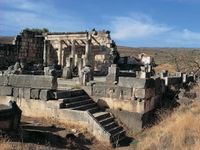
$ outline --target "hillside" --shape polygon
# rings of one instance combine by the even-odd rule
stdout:
[[[137,145],[137,149],[142,150],[157,150],[161,149],[180,150],[199,150],[200,148],[200,128],[199,124],[200,120],[200,102],[198,101],[194,101],[189,104],[183,105],[177,109],[171,114],[169,114],[165,113],[165,115],[161,114],[161,122],[154,126],[154,127],[147,129],[140,135],[139,136],[139,141]]]
[[[12,44],[13,39],[14,41],[15,36],[0,36],[0,44]]]
[[[138,54],[143,53],[144,53],[153,57],[155,61],[156,64],[158,65],[157,68],[155,68],[156,71],[167,70],[170,72],[180,71],[183,72],[195,72],[200,69],[200,48],[134,48],[130,47],[118,46],[118,50],[121,56],[131,56],[138,57]]]

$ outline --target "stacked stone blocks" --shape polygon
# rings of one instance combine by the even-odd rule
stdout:
[[[55,77],[51,76],[43,76],[23,75],[12,75],[8,76],[4,75],[1,75],[0,78],[0,95],[3,96],[12,96],[16,98],[35,99],[47,100],[51,99],[55,99],[55,91],[57,88],[57,80]]]

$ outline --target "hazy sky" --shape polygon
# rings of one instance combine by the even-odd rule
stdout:
[[[80,31],[90,30],[94,28],[98,31],[103,29],[111,31],[111,36],[116,42],[119,45],[138,47],[200,47],[200,0],[0,0],[0,35],[16,35],[24,28],[47,28],[51,31],[57,32]]]

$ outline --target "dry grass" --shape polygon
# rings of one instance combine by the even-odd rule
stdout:
[[[168,72],[176,72],[176,67],[175,69],[174,65],[167,63],[165,64],[161,64],[156,67],[155,68],[156,73],[157,72],[161,72],[163,70],[168,70]]]
[[[200,148],[200,102],[196,101],[190,105],[181,106],[179,109],[166,118],[161,117],[161,122],[157,125],[147,130],[143,136],[144,137],[140,137],[140,141],[137,148],[141,150],[167,149],[174,150],[189,150],[187,149],[195,150],[199,150]]]
[[[0,149],[3,150],[11,150],[12,148],[12,147],[9,143],[9,139],[7,138],[0,138]]]
[[[43,123],[52,124],[57,126],[62,127],[68,130],[70,130],[75,129],[78,133],[82,133],[86,138],[92,142],[95,142],[96,138],[95,140],[95,137],[88,132],[87,127],[82,124],[74,122],[71,122],[69,121],[65,123],[59,121],[58,119],[54,118],[40,118],[26,117],[22,116],[22,120],[29,121],[29,120],[32,121],[34,120],[39,123]]]

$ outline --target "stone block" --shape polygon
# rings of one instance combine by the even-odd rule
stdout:
[[[64,67],[63,70],[62,77],[66,79],[72,79],[72,71],[70,67]]]
[[[3,96],[12,96],[13,92],[12,91],[12,87],[6,86],[1,86],[0,89],[0,95]]]
[[[165,81],[164,80],[160,78],[156,78],[155,81],[155,95],[160,95],[164,93],[165,89]]]
[[[39,99],[40,89],[31,89],[31,97],[30,95],[31,99]]]
[[[30,88],[34,88],[49,89],[56,89],[57,87],[57,78],[52,76],[35,75],[12,75],[9,77],[8,84],[8,85],[16,87]]]
[[[128,77],[119,77],[119,80],[118,85],[122,87],[128,87],[132,88],[130,87],[137,88],[150,88],[155,87],[155,80],[153,78],[145,79],[138,78]]]
[[[31,87],[31,80],[32,80],[34,76],[30,75],[11,75],[10,77],[9,75],[9,80],[8,85],[16,87]]]
[[[13,88],[13,97],[18,98],[19,96],[19,88]]]
[[[33,88],[48,89],[57,89],[58,84],[57,83],[57,78],[52,76],[41,76],[37,75],[39,76],[32,76],[31,85],[30,87]]]
[[[72,96],[71,95],[71,94],[69,90],[56,90],[56,92],[54,92],[55,98],[56,99],[60,99],[68,97]]]
[[[147,99],[152,97],[155,96],[155,88],[142,89],[138,89],[136,88],[134,92],[136,98]]]
[[[106,92],[106,88],[102,85],[94,85],[93,88],[93,95],[98,96],[105,96]]]
[[[42,100],[48,100],[55,99],[55,95],[53,90],[41,90],[40,93],[39,98]]]
[[[168,83],[167,81],[168,85],[173,85],[182,84],[182,77],[168,77]]]
[[[25,99],[30,99],[31,97],[31,88],[24,88],[24,95],[23,95]]]
[[[9,76],[4,75],[0,75],[0,86],[4,86],[9,84],[8,83]]]
[[[24,88],[19,88],[19,98],[24,98]]]
[[[117,98],[122,99],[126,99],[124,100],[132,99],[130,98],[134,95],[132,95],[133,93],[133,89],[131,88],[123,87],[119,87],[117,93]]]
[[[112,84],[116,82],[118,82],[119,73],[119,69],[116,64],[112,64],[110,68],[109,66],[108,76],[107,74],[106,79],[107,83],[111,83]]]

